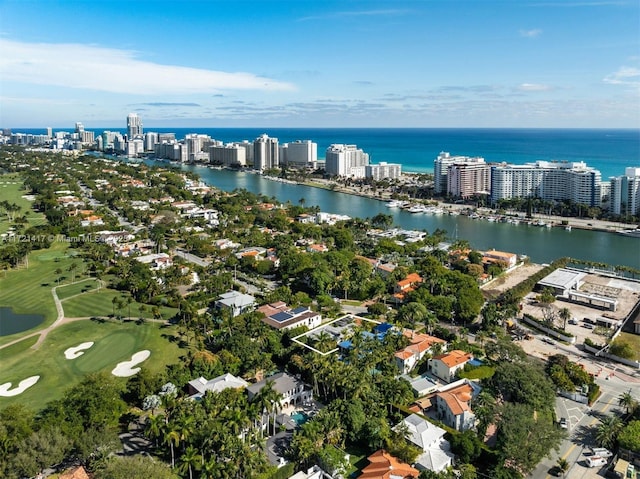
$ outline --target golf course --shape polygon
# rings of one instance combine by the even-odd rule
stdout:
[[[168,364],[175,363],[184,352],[174,326],[167,321],[175,315],[177,309],[161,306],[145,305],[134,301],[129,293],[107,288],[109,276],[99,279],[89,276],[82,256],[65,241],[54,241],[49,248],[30,252],[17,267],[0,271],[0,397],[0,410],[11,404],[21,403],[36,411],[43,408],[47,402],[61,397],[66,389],[77,383],[88,373],[107,371],[122,378],[123,383],[141,367],[158,373]],[[23,198],[22,183],[18,175],[0,175],[0,200],[7,200],[21,207],[16,214],[26,216],[30,224],[35,224],[45,220],[31,210],[29,201]],[[0,232],[11,231],[9,218],[5,214],[0,221]],[[13,239],[4,237],[10,244]]]

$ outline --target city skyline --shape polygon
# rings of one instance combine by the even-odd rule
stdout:
[[[6,19],[0,30],[0,126],[7,128],[61,127],[81,122],[88,128],[122,124],[122,119],[132,112],[144,117],[144,127],[439,127],[640,128],[640,5],[635,1],[442,1],[355,2],[225,1],[68,2],[4,0],[0,6],[0,17]]]

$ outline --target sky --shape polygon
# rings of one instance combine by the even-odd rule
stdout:
[[[124,127],[128,113],[139,113],[145,127],[405,127],[640,128],[640,2],[636,0],[340,0],[200,0],[0,0],[0,128],[72,128],[76,121],[88,127]]]

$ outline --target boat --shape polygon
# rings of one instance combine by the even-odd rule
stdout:
[[[386,201],[386,206],[390,208],[400,208],[404,206],[405,206],[406,202],[401,200],[391,200],[387,202]]]
[[[573,228],[569,225],[567,225],[566,227],[565,225],[565,230],[570,232],[572,229]]]
[[[621,230],[617,231],[618,234],[622,234],[622,235],[640,238],[640,228],[638,229],[633,229]]]

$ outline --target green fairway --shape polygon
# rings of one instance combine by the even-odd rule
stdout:
[[[114,320],[101,321],[81,320],[60,326],[51,332],[38,350],[30,349],[36,339],[31,338],[0,351],[0,385],[10,381],[14,388],[19,381],[31,376],[40,375],[39,381],[20,395],[12,397],[0,397],[0,409],[15,403],[23,404],[35,410],[41,409],[48,401],[60,398],[68,387],[79,382],[85,374],[104,370],[110,372],[119,362],[129,360],[134,353],[143,350],[150,350],[151,357],[139,365],[155,372],[162,371],[167,364],[176,363],[183,352],[178,346],[176,341],[169,341],[175,334],[175,327],[154,323],[118,322]],[[77,346],[85,342],[96,343],[75,359],[69,360],[63,355],[66,349]],[[121,378],[124,383],[128,378]]]
[[[17,212],[12,212],[15,218],[26,216],[30,226],[33,226],[46,223],[46,220],[42,214],[34,212],[31,208],[32,202],[21,197],[27,193],[23,188],[23,181],[19,174],[13,173],[0,175],[0,201],[7,201],[11,204],[15,204],[20,208]],[[13,224],[7,214],[4,213],[0,215],[0,234],[6,232]]]
[[[68,285],[62,285],[57,288],[56,291],[58,298],[62,301],[70,297],[96,290],[99,288],[99,284],[95,278],[90,278],[80,282],[76,282],[72,284]]]
[[[102,288],[103,289],[89,291],[62,301],[65,317],[77,317],[110,316],[114,314],[120,316],[129,317],[129,306],[126,301],[129,295],[120,291]],[[146,305],[133,301],[130,306],[131,318],[145,318],[149,319],[153,318],[152,306]],[[176,314],[177,308],[160,307],[160,311],[163,319],[169,319]],[[115,298],[120,299],[123,304],[121,308],[114,306],[113,299]],[[74,288],[80,285],[73,285]],[[144,309],[141,311],[141,305]]]
[[[82,259],[70,257],[69,244],[62,242],[54,242],[49,249],[34,251],[28,255],[28,266],[6,271],[0,272],[0,306],[12,307],[15,313],[27,313],[42,314],[45,318],[44,322],[33,330],[39,330],[53,323],[57,317],[55,305],[51,291],[58,281],[63,284],[70,281],[71,275],[67,270],[71,264],[75,263],[78,267],[75,274],[75,280],[81,279]],[[12,335],[0,337],[0,345],[4,344],[26,334],[26,331]],[[61,270],[60,274],[54,273],[57,269]]]

